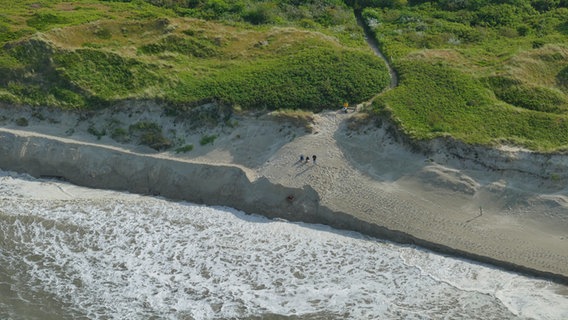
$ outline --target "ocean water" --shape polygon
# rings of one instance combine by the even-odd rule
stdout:
[[[83,188],[61,182],[35,179],[22,175],[0,172],[0,319],[568,319],[568,288],[545,280],[532,278],[469,261],[441,255],[411,246],[403,246],[319,225],[272,220],[222,207],[208,207],[125,193]]]

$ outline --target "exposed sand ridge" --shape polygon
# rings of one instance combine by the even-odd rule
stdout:
[[[141,107],[133,103],[119,110],[106,110],[87,118],[61,112],[42,111],[41,120],[31,115],[33,110],[2,109],[0,137],[0,168],[30,173],[35,176],[59,176],[79,185],[133,191],[208,204],[227,205],[249,212],[288,219],[327,224],[407,243],[414,243],[447,253],[452,253],[563,281],[568,280],[568,199],[566,187],[568,159],[563,155],[538,154],[520,150],[501,150],[465,145],[447,139],[410,144],[386,123],[379,127],[371,124],[352,132],[346,122],[354,115],[330,111],[315,115],[312,132],[268,116],[232,116],[237,125],[208,128],[193,128],[188,124],[163,115],[159,106],[148,105]],[[196,147],[188,153],[157,152],[141,145],[116,143],[106,135],[99,140],[87,131],[92,124],[108,123],[112,120],[126,125],[142,121],[158,122],[170,139],[182,139]],[[213,144],[201,146],[198,141],[206,134],[218,135]],[[299,162],[300,154],[317,156],[317,164]],[[13,122],[21,116],[31,120],[28,127],[18,127]]]

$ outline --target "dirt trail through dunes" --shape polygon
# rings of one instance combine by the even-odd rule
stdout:
[[[385,55],[381,52],[379,48],[379,43],[375,39],[369,27],[365,22],[360,10],[355,10],[355,14],[357,21],[358,25],[363,29],[365,35],[365,39],[367,43],[376,55],[384,61],[389,72],[390,77],[391,81],[390,84],[390,88],[395,88],[398,84],[398,76],[395,69],[394,69]]]

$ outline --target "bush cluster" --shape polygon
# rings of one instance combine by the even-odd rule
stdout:
[[[391,60],[399,75],[399,87],[381,96],[374,104],[375,111],[392,116],[410,136],[420,139],[449,135],[467,142],[487,144],[507,142],[539,150],[563,149],[568,143],[568,134],[564,131],[568,122],[568,99],[565,76],[565,62],[568,55],[568,49],[565,45],[568,33],[562,31],[567,11],[564,4],[558,1],[548,4],[520,0],[515,6],[511,1],[409,1],[408,5],[380,5],[382,9],[367,7],[362,13],[372,30],[386,56]]]
[[[221,0],[191,1],[162,0],[140,1],[109,1],[105,3],[116,13],[111,17],[92,6],[82,6],[99,3],[94,0],[83,0],[71,11],[58,10],[56,4],[42,3],[41,9],[32,17],[19,17],[20,11],[13,9],[5,14],[26,22],[26,30],[44,31],[42,35],[6,44],[0,55],[0,68],[7,77],[0,78],[0,100],[11,103],[79,109],[104,108],[126,99],[157,99],[166,104],[183,108],[207,102],[241,106],[246,109],[300,109],[318,110],[335,107],[343,100],[358,102],[369,98],[388,85],[388,73],[383,63],[367,48],[351,10],[340,0],[320,1],[241,1]],[[16,35],[18,25],[0,24],[0,27]],[[290,31],[274,32],[274,26],[290,27]],[[248,37],[262,40],[247,46]],[[88,25],[84,23],[103,18],[107,19]],[[288,36],[287,32],[297,34],[300,38]],[[309,28],[311,33],[302,32],[302,28]],[[187,17],[216,21],[194,20]]]
[[[158,151],[167,149],[172,146],[172,142],[165,137],[163,135],[161,126],[155,123],[142,121],[134,124],[129,127],[129,132],[131,136],[138,137],[139,143],[147,146]]]
[[[235,68],[229,73],[219,73],[199,83],[183,83],[174,89],[173,96],[180,92],[186,96],[207,97],[252,109],[304,109],[317,111],[328,108],[337,108],[343,100],[354,101],[361,101],[371,97],[388,85],[389,81],[388,74],[384,63],[369,53],[364,53],[354,50],[345,50],[339,51],[329,48],[311,48],[302,50],[292,55],[275,59],[260,61],[254,64],[244,64]]]

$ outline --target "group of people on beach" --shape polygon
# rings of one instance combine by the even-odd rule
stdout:
[[[298,161],[302,162],[309,163],[310,159],[310,157],[308,156],[300,155],[300,160]],[[316,163],[317,156],[315,155],[312,156],[313,164],[317,164]]]

